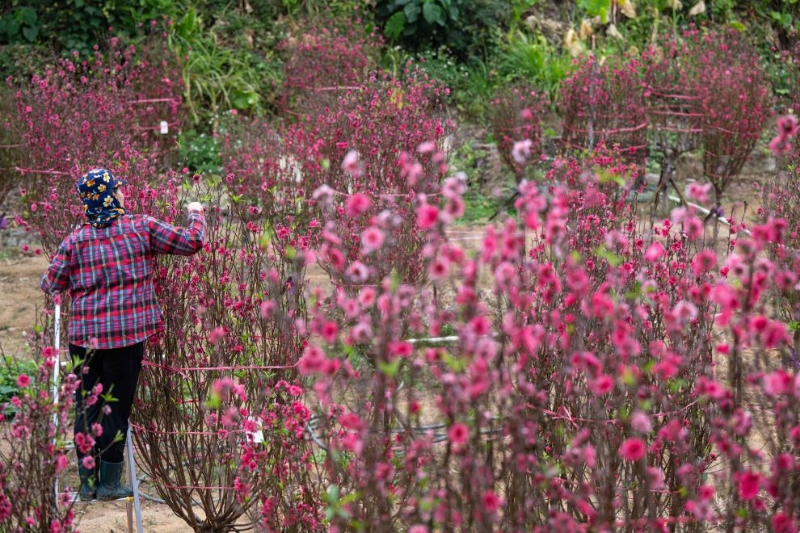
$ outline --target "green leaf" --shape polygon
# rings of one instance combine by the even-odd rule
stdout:
[[[328,487],[327,491],[326,496],[328,503],[338,503],[339,497],[339,488],[337,484],[333,484]]]
[[[379,370],[388,377],[392,378],[396,376],[398,371],[401,360],[400,358],[396,358],[390,362],[384,362],[382,361],[378,363]]]
[[[445,26],[444,14],[440,6],[431,2],[424,4],[422,9],[424,18],[427,23],[432,25],[436,23],[442,26]]]
[[[747,28],[744,24],[738,21],[732,21],[727,25],[733,29],[734,29],[741,32],[745,32]]]
[[[406,18],[408,23],[413,24],[417,21],[421,10],[418,4],[414,3],[409,3],[411,4],[406,5],[403,11],[404,11]]]
[[[22,31],[23,35],[28,42],[34,42],[38,34],[38,28],[34,26],[35,27],[25,27]]]
[[[585,10],[590,17],[599,16],[603,24],[608,23],[608,13],[611,8],[611,0],[579,0],[579,7]]]
[[[404,30],[406,22],[406,17],[404,11],[399,11],[391,16],[385,26],[384,31],[387,37],[393,40],[398,38]]]
[[[25,7],[20,9],[21,21],[29,26],[33,26],[37,21],[37,14],[35,9],[29,7]]]

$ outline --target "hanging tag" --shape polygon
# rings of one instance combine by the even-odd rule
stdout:
[[[169,127],[167,121],[161,121],[160,124],[160,133],[163,135],[168,134]]]

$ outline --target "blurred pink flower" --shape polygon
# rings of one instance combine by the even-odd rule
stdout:
[[[469,429],[465,424],[461,423],[456,423],[451,426],[448,431],[448,438],[452,443],[457,445],[461,445],[465,443],[469,436]]]
[[[374,226],[370,226],[363,231],[361,235],[361,243],[363,248],[363,252],[367,255],[381,248],[384,241],[384,233],[378,228]]]
[[[619,454],[624,460],[632,462],[637,461],[645,456],[646,447],[644,441],[638,438],[627,438],[622,444],[619,449]]]

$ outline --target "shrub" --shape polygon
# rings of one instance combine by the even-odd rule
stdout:
[[[563,130],[562,141],[564,148],[570,150],[586,148],[591,150],[601,142],[610,148],[617,148],[626,159],[637,164],[643,172],[648,151],[647,134],[647,120],[642,89],[638,72],[639,64],[637,60],[625,57],[609,58],[602,62],[593,56],[589,56],[562,85],[560,111],[563,118]]]
[[[227,172],[235,172],[231,191],[238,196],[256,197],[262,213],[269,217],[281,240],[295,248],[302,242],[304,248],[330,231],[330,223],[342,241],[329,243],[321,249],[318,260],[334,283],[343,284],[347,276],[339,258],[356,258],[362,249],[362,233],[369,226],[379,226],[385,233],[387,245],[378,252],[362,259],[370,273],[361,283],[374,283],[393,270],[402,281],[425,275],[418,256],[424,241],[416,228],[412,207],[416,194],[430,195],[431,202],[436,202],[440,184],[432,177],[444,168],[444,161],[432,159],[432,151],[446,134],[446,124],[440,117],[440,101],[448,91],[417,71],[409,70],[407,80],[401,81],[374,72],[368,80],[340,95],[335,105],[310,115],[305,122],[293,125],[281,132],[280,144],[265,124],[256,121],[250,125],[252,133],[226,148],[231,157],[225,162]],[[422,165],[399,171],[396,164],[403,151],[415,151],[428,139],[435,140],[421,149],[428,153]],[[363,202],[363,207],[350,209],[350,202]]]
[[[543,531],[550,527],[575,528],[587,522],[602,528],[625,524],[665,524],[664,516],[683,516],[685,503],[698,497],[709,460],[709,429],[698,404],[696,384],[709,376],[713,306],[695,287],[712,279],[709,272],[697,277],[687,266],[697,261],[697,230],[688,243],[668,221],[656,229],[656,240],[648,243],[638,234],[630,211],[603,191],[595,175],[583,171],[581,188],[555,187],[549,200],[532,184],[523,185],[517,207],[521,216],[496,229],[488,228],[474,257],[446,237],[447,219],[431,217],[427,232],[429,273],[438,294],[417,283],[397,283],[387,277],[378,287],[363,287],[352,297],[330,295],[345,318],[341,336],[326,336],[321,326],[332,316],[322,307],[310,320],[319,326],[300,360],[300,372],[313,377],[319,405],[317,435],[332,466],[331,482],[338,492],[329,498],[333,526],[392,522],[393,528],[436,528],[451,524],[458,528]],[[356,349],[375,360],[375,370],[355,382],[342,355]],[[455,329],[457,340],[450,346],[417,350],[406,335],[438,337],[445,326]],[[459,181],[452,177],[442,188],[448,202],[461,196]],[[493,277],[485,293],[482,289],[482,272]],[[352,401],[354,387],[372,391]],[[418,204],[419,217],[430,211],[433,206]]]
[[[518,182],[522,180],[522,171],[526,166],[527,159],[523,154],[514,152],[515,143],[521,142],[524,146],[524,152],[535,158],[542,154],[542,118],[546,104],[546,97],[536,93],[528,84],[517,84],[500,91],[490,103],[491,110],[490,121],[492,132],[497,143],[500,156],[507,168],[513,172]]]
[[[312,26],[297,38],[288,39],[279,46],[288,56],[284,64],[281,95],[278,100],[278,108],[283,112],[296,115],[319,112],[329,106],[336,106],[336,101],[341,95],[358,87],[366,77],[374,61],[374,56],[382,44],[381,40],[374,35],[362,36],[351,26],[348,31],[342,32],[335,28],[330,28]]]
[[[11,363],[6,359],[7,376],[14,376],[14,391],[3,385],[3,402],[0,406],[0,421],[3,425],[0,435],[0,528],[4,531],[33,531],[45,533],[56,531],[72,532],[76,524],[68,487],[62,484],[56,493],[55,483],[57,476],[63,476],[68,469],[67,448],[68,433],[71,429],[69,421],[73,405],[73,395],[78,383],[74,374],[61,374],[58,383],[53,382],[54,368],[58,361],[54,348],[47,342],[45,334],[52,334],[50,327],[44,328],[46,318],[43,314],[36,319],[41,321],[30,338],[35,360],[33,364]],[[61,400],[54,406],[52,394],[57,386]]]
[[[137,189],[155,173],[159,160],[170,161],[174,142],[155,133],[160,129],[160,121],[165,120],[175,126],[180,119],[180,81],[165,76],[175,73],[169,59],[157,45],[138,50],[133,46],[121,48],[118,41],[113,41],[111,50],[106,57],[98,51],[92,61],[60,60],[42,76],[16,86],[16,114],[3,120],[20,121],[27,165],[18,169],[24,205],[23,220],[40,236],[45,252],[53,251],[64,236],[64,229],[73,227],[85,218],[73,189],[79,176],[91,168],[104,167],[128,181],[133,189]],[[136,208],[136,197],[132,195],[130,207]]]
[[[294,356],[301,348],[305,334],[301,324],[306,312],[302,296],[306,258],[301,251],[289,262],[269,242],[276,237],[260,224],[222,217],[220,202],[225,183],[217,178],[193,186],[209,207],[207,243],[202,251],[187,259],[167,257],[160,259],[156,278],[157,294],[166,318],[166,332],[148,343],[148,360],[143,368],[140,394],[134,410],[132,432],[144,464],[143,470],[152,478],[159,496],[195,531],[228,531],[260,523],[264,529],[318,530],[321,519],[307,461],[310,449],[302,437],[309,413],[298,397],[304,391],[297,386]],[[141,208],[170,222],[179,223],[181,181],[173,173],[162,178],[162,185],[144,192],[150,201]],[[199,502],[199,510],[185,504],[188,500]]]
[[[704,70],[703,85],[703,130],[702,137],[704,173],[714,187],[716,207],[720,207],[723,193],[734,177],[738,175],[760,138],[766,121],[772,112],[772,95],[760,59],[748,44],[732,31],[722,35],[704,35],[701,40],[703,51],[701,63]]]

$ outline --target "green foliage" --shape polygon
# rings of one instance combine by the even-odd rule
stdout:
[[[179,4],[172,0],[65,0],[61,3],[47,0],[13,0],[10,8],[0,12],[0,44],[36,43],[45,44],[66,54],[76,51],[85,56],[90,54],[94,46],[101,44],[110,32],[118,36],[133,37],[141,32],[142,25],[151,21],[175,16]]]
[[[611,0],[578,0],[578,7],[585,11],[586,15],[591,18],[594,17],[599,17],[604,24],[608,22],[608,15],[612,5]]]
[[[267,55],[274,47],[276,37],[256,43],[255,38],[245,30],[246,22],[236,13],[219,13],[213,27],[209,28],[197,11],[190,6],[170,29],[169,34],[170,45],[186,58],[183,70],[185,89],[185,102],[194,122],[198,123],[223,111],[234,109],[242,111],[262,112],[265,102],[264,94],[270,94],[280,76],[280,65],[274,55]]]
[[[510,81],[524,80],[530,83],[541,92],[547,94],[553,106],[557,100],[561,81],[571,73],[573,66],[572,58],[567,52],[555,49],[542,35],[532,35],[520,31],[506,39],[501,48],[499,71],[502,77]]]
[[[183,167],[188,168],[190,172],[202,174],[218,174],[222,166],[222,161],[220,153],[220,143],[218,137],[210,134],[202,133],[198,134],[196,130],[192,129],[187,131],[182,134],[178,141],[179,151],[181,158]]]
[[[35,379],[38,371],[37,366],[33,361],[27,360],[21,361],[5,356],[0,367],[0,406],[7,404],[4,409],[0,408],[0,410],[7,418],[13,418],[17,410],[14,406],[8,403],[11,398],[19,393],[19,388],[17,384],[17,379],[20,374],[27,374],[32,380]]]
[[[465,61],[472,57],[486,58],[493,47],[497,34],[507,28],[511,19],[510,3],[499,0],[377,0],[375,11],[377,20],[387,38],[413,52],[436,50],[445,45],[457,61]]]
[[[27,6],[22,7],[15,7],[9,12],[0,16],[0,43],[9,44],[15,44],[23,42],[34,43],[41,30],[41,23],[34,8]]]

